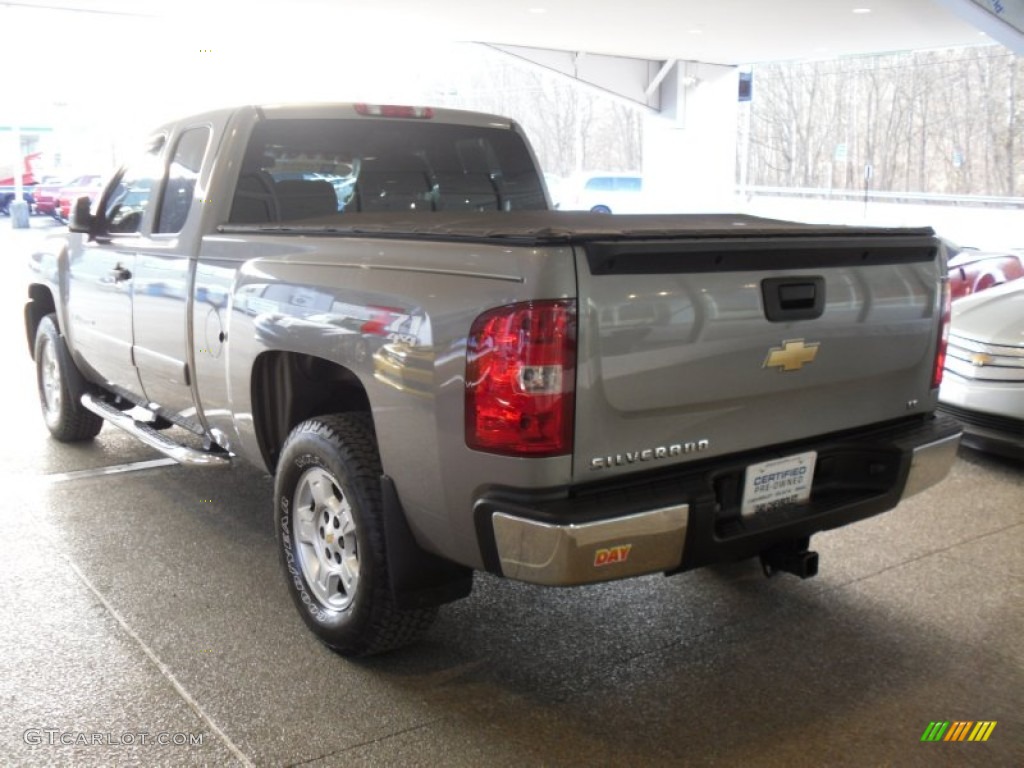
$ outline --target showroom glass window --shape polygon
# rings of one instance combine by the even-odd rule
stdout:
[[[210,138],[210,129],[206,127],[188,129],[180,136],[168,169],[168,177],[164,193],[161,200],[158,218],[154,229],[155,233],[178,233],[183,228],[194,197],[195,188],[202,163]]]

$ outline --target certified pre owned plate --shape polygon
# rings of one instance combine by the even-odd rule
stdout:
[[[807,501],[810,496],[816,458],[816,452],[812,451],[748,466],[746,470],[741,515],[747,517],[779,507]]]

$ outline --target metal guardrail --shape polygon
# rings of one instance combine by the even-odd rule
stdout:
[[[960,195],[929,193],[879,191],[848,189],[808,188],[756,186],[736,187],[739,194],[777,196],[811,197],[829,200],[873,201],[880,202],[928,203],[1011,208],[1024,208],[1024,197],[1008,197],[977,195]]]

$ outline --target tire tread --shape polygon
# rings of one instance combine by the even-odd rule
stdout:
[[[399,609],[395,604],[386,568],[387,556],[382,521],[378,519],[364,526],[366,536],[375,554],[373,560],[380,565],[372,577],[373,591],[369,598],[372,607],[370,620],[358,643],[340,645],[320,636],[324,643],[344,656],[367,656],[391,651],[418,642],[431,627],[438,612],[437,607],[409,609]],[[382,470],[370,413],[355,412],[326,415],[306,420],[293,429],[292,435],[315,435],[333,447],[349,471],[352,480],[358,482],[371,508],[367,517],[383,507],[380,483]]]
[[[62,395],[61,416],[54,426],[47,422],[48,429],[54,438],[61,442],[82,442],[90,440],[97,436],[103,425],[103,419],[82,406],[80,398],[84,392],[73,383],[82,375],[76,370],[70,370],[74,363],[64,345],[55,316],[51,313],[42,318],[37,330],[34,352],[36,357],[37,373],[37,388],[40,388],[39,375],[39,364],[40,337],[44,334],[48,336],[48,343],[55,345],[55,352],[60,368]],[[42,394],[40,390],[40,396],[42,404]]]

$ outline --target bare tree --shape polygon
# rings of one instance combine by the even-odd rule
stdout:
[[[643,121],[640,117],[641,106],[634,106],[558,75],[524,64],[509,56],[482,47],[464,50],[465,57],[439,75],[436,82],[422,84],[424,102],[480,110],[511,117],[524,127],[545,171],[564,176],[590,169],[639,170],[641,165]]]
[[[1020,83],[1024,80],[1024,59],[997,45],[972,48],[851,58],[833,61],[770,64],[754,67],[755,95],[752,104],[746,174],[748,184],[770,186],[857,188],[863,181],[865,167],[872,166],[872,188],[895,191],[1014,196],[1024,187],[1024,155],[1021,151],[1020,125],[1024,122]]]

